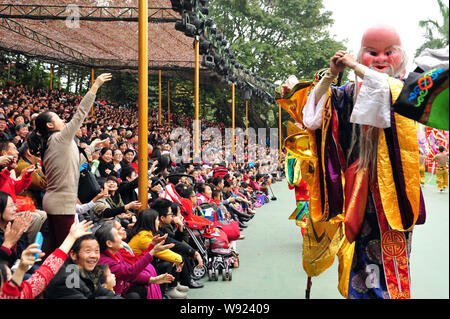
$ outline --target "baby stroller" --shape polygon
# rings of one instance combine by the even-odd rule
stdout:
[[[210,280],[218,280],[219,272],[221,272],[224,281],[232,279],[232,269],[231,265],[236,262],[237,255],[230,249],[230,240],[234,240],[239,237],[239,229],[236,223],[236,225],[238,232],[234,231],[233,226],[228,224],[220,207],[213,203],[202,203],[197,206],[196,213],[207,219],[213,223],[213,228],[210,228],[204,235],[207,250],[209,254],[208,269],[208,275]]]
[[[209,220],[200,216],[194,214],[192,204],[189,200],[178,195],[174,189],[173,185],[169,184],[166,188],[166,195],[160,196],[164,198],[166,196],[171,200],[182,205],[181,211],[184,216],[186,229],[190,237],[190,243],[193,248],[198,250],[203,259],[203,268],[193,267],[192,276],[194,280],[198,280],[208,274],[210,280],[218,280],[219,276],[219,272],[221,269],[224,280],[231,280],[231,269],[229,269],[229,261],[225,259],[227,256],[232,255],[228,248],[229,243],[226,234]]]
[[[194,280],[198,280],[204,277],[208,270],[208,254],[203,235],[206,229],[210,227],[210,225],[201,220],[190,219],[184,221],[185,228],[189,235],[190,240],[189,243],[192,247],[198,251],[201,256],[203,260],[203,267],[199,268],[196,266],[199,264],[196,264],[192,271],[192,276]]]
[[[229,248],[229,244],[228,239],[226,235],[219,227],[215,227],[214,232],[205,234],[206,243],[207,251],[209,251],[208,264],[208,279],[211,281],[217,281],[219,278],[219,272],[221,272],[223,281],[232,281],[232,264],[233,256],[232,252]]]
[[[218,281],[220,272],[224,281],[232,281],[232,271],[231,266],[234,260],[232,251],[229,248],[229,243],[228,238],[224,231],[218,226],[216,226],[209,220],[200,216],[193,215],[186,219],[185,222],[186,228],[192,242],[192,246],[198,250],[203,259],[203,268],[194,267],[192,275],[195,281],[202,278],[207,274],[210,281]],[[215,209],[207,204],[206,204],[203,209]]]

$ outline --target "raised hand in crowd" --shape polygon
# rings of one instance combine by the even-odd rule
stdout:
[[[142,204],[138,201],[133,201],[125,205],[125,209],[128,210],[139,210],[141,208]]]
[[[101,192],[96,195],[93,199],[92,202],[94,202],[94,203],[100,199],[102,198],[106,198],[110,196],[108,190],[105,183],[105,187],[101,190]]]
[[[24,212],[20,215],[16,215],[13,223],[9,222],[6,227],[4,234],[4,240],[2,246],[10,249],[14,246],[24,233],[29,227],[32,221],[32,216],[30,212]]]
[[[161,284],[170,283],[176,278],[170,274],[166,273],[164,274],[162,274],[156,277],[151,277],[149,280],[149,284]]]
[[[151,192],[152,191],[156,193],[158,193],[158,194],[163,192],[163,189],[161,185],[159,184],[151,188]]]
[[[35,254],[38,254],[39,258],[43,257],[45,254],[39,248],[39,243],[34,243],[30,245],[22,252],[19,264],[12,277],[12,281],[16,283],[20,286],[24,277],[25,273],[32,267],[37,260]]]
[[[100,87],[106,82],[110,81],[112,78],[112,77],[111,73],[103,73],[97,77],[93,85],[90,90],[90,94],[91,93],[95,95]]]
[[[171,243],[172,244],[165,244],[164,246],[164,243],[166,239],[168,234],[163,235],[165,236],[161,236],[158,234],[154,236],[151,243],[154,247],[150,251],[149,253],[153,256],[157,253],[164,250],[173,248],[175,244]]]
[[[8,155],[3,155],[5,156],[0,156],[0,167],[5,167],[12,163],[14,159],[13,157]]]
[[[31,174],[38,170],[37,166],[33,165],[31,165],[23,169],[19,177],[17,178],[20,179],[27,174]]]
[[[93,147],[97,147],[99,144],[102,148],[103,147],[107,144],[105,143],[109,143],[109,138],[103,139],[105,140],[99,140],[101,139],[98,138],[94,139],[91,143],[91,144]]]
[[[150,173],[153,174],[153,172],[157,169],[158,161],[154,161],[151,167],[150,168]]]
[[[73,245],[76,240],[81,237],[87,235],[91,233],[91,230],[94,225],[93,225],[92,221],[88,221],[84,220],[80,222],[79,222],[75,220],[70,229],[69,233],[59,248],[60,249],[66,253],[70,253],[69,252]]]

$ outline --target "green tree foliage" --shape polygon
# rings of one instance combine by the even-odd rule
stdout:
[[[430,19],[424,20],[419,21],[419,26],[425,29],[425,37],[426,41],[421,47],[417,49],[416,53],[416,57],[420,55],[424,49],[428,48],[433,49],[443,48],[449,44],[449,7],[441,0],[436,0],[439,6],[441,17],[441,21],[434,20]]]
[[[311,78],[317,70],[328,66],[330,57],[338,50],[344,48],[342,44],[330,38],[328,29],[332,26],[331,12],[323,10],[322,1],[299,0],[218,0],[210,2],[210,15],[225,36],[236,55],[238,62],[260,75],[273,81],[285,79],[291,74],[295,74],[299,78]]]

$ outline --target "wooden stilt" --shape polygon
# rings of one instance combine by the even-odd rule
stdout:
[[[307,282],[307,286],[305,294],[305,298],[308,299],[310,299],[310,295],[312,283],[311,277],[308,277]]]

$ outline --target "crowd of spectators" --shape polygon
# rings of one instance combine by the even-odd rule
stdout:
[[[187,160],[177,161],[171,151],[178,143],[191,144],[193,118],[173,112],[169,121],[167,113],[163,112],[163,126],[158,126],[157,111],[152,108],[149,113],[148,152],[148,172],[139,172],[138,157],[139,151],[137,105],[120,106],[92,96],[92,102],[85,97],[59,90],[35,89],[7,82],[0,90],[0,273],[1,285],[0,298],[123,298],[138,299],[187,298],[189,290],[203,288],[203,284],[192,277],[194,267],[202,267],[204,260],[187,235],[185,219],[192,215],[201,215],[200,203],[213,203],[223,208],[219,217],[214,219],[215,226],[222,227],[230,242],[230,248],[238,255],[237,242],[246,238],[241,234],[262,204],[253,197],[256,192],[269,195],[270,183],[281,179],[281,164],[271,166],[265,165],[270,158],[267,146],[243,144],[236,149],[246,155],[259,147],[265,155],[252,162],[226,161],[221,139],[202,142],[201,149],[211,150],[197,163],[193,158],[192,149]],[[89,171],[100,188],[89,200],[81,201],[78,189],[76,207],[61,227],[62,219],[53,218],[46,206],[61,211],[67,207],[63,197],[49,204],[49,185],[49,174],[55,174],[51,161],[59,161],[58,169],[64,170],[73,140],[77,147],[76,163],[83,164],[79,169]],[[148,175],[148,208],[142,211],[142,204],[138,199],[138,174]],[[69,139],[68,151],[61,151],[50,159],[45,152],[55,144],[55,132]],[[202,120],[202,129],[214,128],[224,133],[224,124]],[[173,130],[182,127],[189,131],[189,136],[170,137]],[[31,136],[39,137],[48,134],[45,144],[36,146]],[[33,242],[38,232],[43,233],[44,241],[41,249]],[[45,133],[41,130],[43,114],[49,114]],[[93,106],[87,115],[79,115],[87,103]],[[59,240],[51,239],[58,226],[61,232]],[[74,136],[68,134],[69,127],[74,130]],[[54,114],[61,127],[55,126]],[[61,180],[73,178],[62,174]]]

